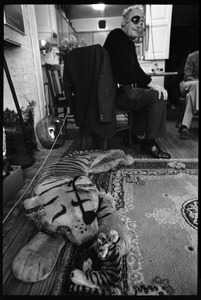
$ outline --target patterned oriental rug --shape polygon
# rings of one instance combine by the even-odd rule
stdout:
[[[99,186],[110,192],[113,196],[116,204],[116,208],[120,216],[127,226],[132,236],[132,248],[127,255],[123,256],[122,269],[122,279],[118,287],[110,291],[110,295],[197,295],[198,261],[197,245],[198,241],[197,237],[198,221],[198,160],[148,160],[136,160],[132,166],[120,167],[108,172],[93,175],[93,181]],[[68,242],[63,249],[61,257],[61,269],[52,295],[74,295],[70,291],[70,280],[69,275],[73,268],[79,266],[78,262],[87,252],[87,248],[75,246]],[[78,295],[86,295],[91,293],[80,291]]]

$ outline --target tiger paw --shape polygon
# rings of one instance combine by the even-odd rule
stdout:
[[[70,277],[72,282],[77,285],[81,285],[91,288],[100,288],[94,284],[89,280],[86,277],[84,272],[78,269],[75,269],[71,272]]]
[[[53,269],[57,261],[60,252],[65,243],[65,240],[59,236],[55,238],[55,237],[42,232],[38,232],[34,238],[27,244],[23,247],[14,259],[12,265],[12,270],[15,277],[20,280],[24,282],[35,282],[40,281],[45,279],[49,276]]]
[[[84,261],[83,266],[83,272],[85,272],[90,269],[92,268],[92,261],[89,257],[88,259]]]

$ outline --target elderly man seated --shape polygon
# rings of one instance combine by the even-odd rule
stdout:
[[[196,51],[188,55],[185,65],[184,70],[184,78],[182,82],[180,83],[180,87],[181,95],[186,97],[186,105],[184,114],[180,130],[179,129],[181,139],[187,139],[189,135],[189,130],[191,123],[193,115],[198,111],[199,111],[199,50]]]
[[[103,46],[108,52],[110,57],[112,70],[115,82],[118,88],[117,92],[117,96],[115,100],[115,104],[118,109],[128,110],[133,111],[134,116],[133,120],[132,133],[134,142],[138,141],[138,136],[144,136],[141,145],[141,151],[146,154],[148,154],[155,158],[164,159],[172,158],[170,154],[162,150],[157,143],[157,138],[165,138],[166,134],[166,108],[167,92],[163,87],[152,82],[151,77],[146,74],[141,67],[137,59],[136,51],[134,41],[143,32],[145,25],[145,19],[144,8],[140,5],[135,5],[127,8],[123,11],[121,24],[121,28],[115,28],[109,33]]]

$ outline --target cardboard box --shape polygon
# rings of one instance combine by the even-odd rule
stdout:
[[[17,193],[18,190],[22,187],[24,183],[22,171],[21,166],[11,166],[13,170],[11,172],[10,170],[10,175],[7,176],[3,181],[3,203],[7,202],[13,195]]]

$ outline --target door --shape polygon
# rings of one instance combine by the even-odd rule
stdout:
[[[170,34],[172,15],[172,5],[146,5],[146,24],[147,24],[146,28],[145,41],[145,60],[166,59],[170,58],[169,57]]]

